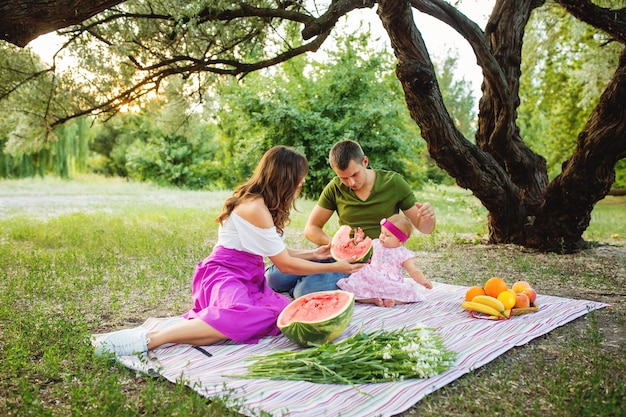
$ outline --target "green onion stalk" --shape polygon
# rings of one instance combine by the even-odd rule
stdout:
[[[440,335],[430,328],[419,328],[409,329],[404,328],[390,331],[380,330],[369,333],[359,331],[354,335],[336,343],[327,343],[295,351],[282,351],[264,355],[254,355],[246,360],[254,362],[247,367],[249,373],[242,375],[226,375],[231,377],[280,380],[302,380],[316,383],[331,384],[355,384],[400,381],[411,378],[428,378],[448,370],[456,359],[456,353],[447,350]]]

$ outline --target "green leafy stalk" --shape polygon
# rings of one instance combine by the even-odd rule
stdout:
[[[227,375],[232,377],[283,380],[301,380],[318,383],[358,384],[395,381],[413,378],[427,378],[448,370],[456,359],[456,353],[447,350],[440,335],[430,328],[421,328],[409,329],[404,328],[391,331],[381,330],[369,333],[360,331],[348,338],[336,343],[327,343],[306,349],[276,352],[266,355],[256,355],[249,358],[253,363],[248,366],[248,373],[244,375]]]

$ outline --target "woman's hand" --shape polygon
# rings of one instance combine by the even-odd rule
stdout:
[[[325,260],[331,258],[330,249],[330,242],[329,244],[323,245],[316,248],[313,252],[314,256],[313,260]]]
[[[356,272],[362,268],[367,264],[363,263],[351,263],[344,260],[343,260],[330,264],[336,266],[337,268],[336,272],[340,272],[350,274],[352,274]]]

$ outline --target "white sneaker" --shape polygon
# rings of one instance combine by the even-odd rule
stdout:
[[[95,349],[96,356],[105,356],[106,352],[113,353],[118,356],[124,356],[141,353],[148,351],[147,345],[148,341],[146,336],[148,331],[146,328],[138,327],[137,328],[127,329],[111,333],[100,340]]]

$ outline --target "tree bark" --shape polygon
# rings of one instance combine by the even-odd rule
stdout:
[[[0,3],[0,39],[7,41],[19,47],[24,47],[31,41],[41,35],[69,26],[80,23],[104,10],[123,2],[125,0],[5,0]]]
[[[444,105],[431,62],[421,36],[412,19],[412,13],[407,1],[379,1],[378,13],[390,37],[391,45],[398,60],[396,72],[403,87],[409,111],[421,130],[422,136],[427,142],[429,153],[441,168],[447,171],[461,187],[470,189],[489,211],[490,243],[518,243],[524,240],[525,227],[531,214],[541,202],[541,195],[547,183],[545,160],[528,149],[520,139],[515,124],[518,95],[519,70],[524,21],[530,14],[530,7],[522,8],[517,4],[514,11],[496,14],[491,32],[478,37],[460,14],[454,16],[459,31],[473,32],[465,38],[473,44],[485,76],[479,118],[476,146],[460,134]],[[437,8],[442,15],[453,15],[456,9],[438,0],[424,1],[412,0],[412,5],[419,9]],[[492,40],[491,45],[485,40],[502,36],[507,35],[505,41]],[[513,31],[511,22],[517,22],[519,33]]]
[[[490,210],[489,221],[490,239],[492,243],[523,243],[525,239],[526,226],[531,222],[543,200],[543,194],[548,182],[545,159],[528,148],[521,138],[516,124],[519,101],[519,81],[521,73],[522,49],[524,30],[533,9],[544,3],[525,0],[497,1],[486,27],[485,35],[497,65],[497,70],[502,73],[505,83],[495,82],[487,75],[483,84],[483,95],[479,103],[478,128],[475,141],[482,150],[491,154],[504,169],[516,188],[499,197],[510,201],[505,209],[516,211],[515,216],[499,210]]]

